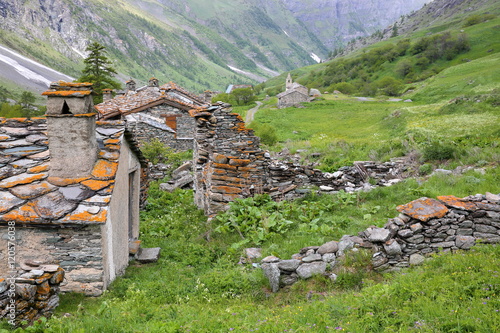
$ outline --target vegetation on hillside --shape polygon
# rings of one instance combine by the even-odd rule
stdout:
[[[23,91],[19,93],[15,93],[10,91],[6,88],[0,85],[0,117],[10,118],[23,117],[31,117],[43,115],[45,113],[46,107],[37,105],[35,96],[32,92],[28,91]]]

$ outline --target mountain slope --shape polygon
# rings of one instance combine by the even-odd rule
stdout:
[[[286,0],[284,3],[288,10],[306,26],[310,28],[308,29],[323,42],[326,47],[330,50],[343,46],[352,39],[369,35],[384,27],[396,21],[400,16],[421,8],[425,4],[433,0],[393,0],[389,1],[367,0],[353,0],[349,1],[337,0],[318,0],[314,1],[292,0]]]
[[[297,2],[278,0],[231,0],[204,1],[200,0],[107,0],[0,0],[0,44],[71,76],[79,77],[86,46],[91,41],[97,41],[105,45],[124,81],[130,77],[143,82],[153,75],[163,82],[173,80],[191,90],[200,91],[207,89],[222,90],[230,83],[249,83],[263,80],[284,71],[314,63],[327,56],[329,48],[323,36],[345,31],[335,28],[338,24],[351,26],[350,32],[356,35],[367,33],[389,15],[378,15],[374,8],[386,8],[387,1],[373,0],[366,5],[374,15],[367,19],[367,11],[358,0],[352,6],[348,0],[337,0],[338,5],[349,10],[335,12],[342,20],[333,20],[329,8],[313,18],[328,26],[317,37],[313,21],[303,18],[303,14],[313,8],[322,8],[324,0],[309,1],[302,7]],[[399,11],[409,12],[413,5],[426,0],[413,0],[410,7],[402,6],[402,1],[394,2],[394,10],[383,10],[392,15],[399,15]]]

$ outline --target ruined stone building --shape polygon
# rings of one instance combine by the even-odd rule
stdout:
[[[288,107],[295,106],[301,103],[310,101],[307,87],[303,86],[296,82],[293,82],[290,74],[288,74],[286,81],[286,88],[285,92],[283,92],[277,95],[278,99],[278,108],[284,108]]]
[[[113,119],[126,119],[127,127],[141,145],[155,138],[174,149],[183,150],[193,149],[194,126],[194,119],[190,117],[188,111],[192,109],[206,104],[204,100],[172,82],[160,86],[157,79],[151,78],[147,86],[137,89],[134,80],[127,81],[127,89],[125,94],[112,98],[110,90],[104,92],[104,102],[95,106],[98,113],[98,118],[102,120]]]
[[[58,82],[51,84],[50,89],[42,94],[48,97],[46,118],[10,119],[0,117],[0,276],[5,276],[9,270],[6,250],[8,241],[16,243],[16,266],[22,266],[27,261],[39,261],[58,264],[66,271],[66,281],[60,286],[63,291],[83,292],[89,295],[99,295],[116,277],[124,272],[129,260],[129,240],[137,239],[139,232],[139,219],[140,183],[142,168],[145,164],[130,135],[126,131],[124,121],[96,121],[91,94],[91,84]],[[8,229],[15,226],[15,240],[10,239]]]

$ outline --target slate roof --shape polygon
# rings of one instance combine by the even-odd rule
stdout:
[[[144,89],[136,91],[130,91],[123,95],[97,105],[95,107],[99,115],[99,119],[108,119],[120,115],[122,116],[127,114],[139,112],[158,105],[165,104],[187,111],[198,106],[203,105],[203,102],[196,96],[172,82],[159,87],[148,87]]]
[[[290,89],[290,90],[285,91],[277,95],[278,98],[281,98],[288,95],[295,93],[301,94],[302,95],[308,97],[308,95],[298,90],[294,90]]]
[[[48,148],[47,126],[45,118],[0,118],[0,225],[12,221],[21,224],[100,224],[106,222],[109,206],[117,172],[121,146],[128,136],[125,132],[125,123],[121,121],[98,121],[96,125],[96,135],[99,148],[98,157],[90,176],[81,178],[66,178],[50,177],[48,173],[50,166],[50,152]],[[130,144],[136,152],[135,145]]]

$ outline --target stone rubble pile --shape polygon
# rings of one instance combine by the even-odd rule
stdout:
[[[175,170],[171,172],[172,179],[165,183],[160,184],[160,189],[170,192],[174,191],[177,188],[191,188],[194,180],[194,177],[192,173],[192,162],[188,161]]]
[[[458,198],[454,196],[438,196],[438,200],[427,198],[421,198],[397,207],[400,215],[389,220],[383,229],[373,226],[361,232],[357,236],[345,235],[338,241],[331,241],[319,246],[310,246],[302,249],[290,259],[284,260],[271,256],[264,258],[261,262],[261,266],[270,283],[273,292],[277,292],[280,287],[293,284],[300,279],[305,279],[317,274],[328,275],[332,280],[336,278],[335,274],[329,272],[337,263],[337,258],[342,257],[346,251],[364,248],[373,250],[372,265],[373,269],[380,272],[395,271],[409,266],[421,264],[429,254],[444,251],[468,250],[478,242],[485,243],[500,243],[500,195],[486,193],[485,195],[479,194],[463,198]]]
[[[282,196],[286,199],[291,199],[300,196],[309,191],[307,188],[313,186],[318,186],[321,192],[328,193],[343,190],[347,192],[364,191],[370,190],[376,186],[390,186],[402,180],[408,168],[403,159],[394,159],[394,160],[380,164],[370,161],[363,161],[355,162],[353,166],[346,166],[333,173],[326,173],[314,168],[300,165],[296,163],[271,160],[268,166],[268,176],[269,192],[272,197]]]
[[[28,261],[21,264],[21,272],[14,278],[0,278],[0,320],[5,319],[10,322],[12,320],[16,326],[20,326],[24,320],[30,325],[42,316],[46,317],[50,317],[55,309],[59,304],[59,285],[63,282],[65,274],[64,270],[58,265],[48,264],[43,264],[39,262]],[[12,303],[16,308],[12,311]]]

